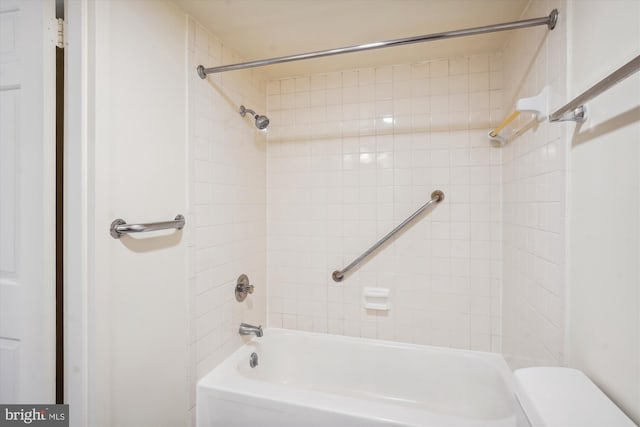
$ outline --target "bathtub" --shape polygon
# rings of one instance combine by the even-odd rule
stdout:
[[[263,337],[252,339],[199,381],[197,388],[197,427],[214,426],[371,426],[378,425],[401,426],[527,426],[514,394],[514,384],[512,374],[502,356],[495,354],[312,333],[272,328],[265,330]],[[258,365],[252,368],[250,362],[252,352],[258,355]]]

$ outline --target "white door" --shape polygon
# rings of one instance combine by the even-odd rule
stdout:
[[[55,41],[55,0],[0,0],[0,403],[53,403],[55,399]]]

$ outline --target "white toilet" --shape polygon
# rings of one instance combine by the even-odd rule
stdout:
[[[516,370],[514,374],[516,379],[516,395],[531,427],[601,427],[636,426],[585,374],[576,369],[553,367],[535,367]]]

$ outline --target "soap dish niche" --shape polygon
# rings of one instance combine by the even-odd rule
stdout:
[[[363,307],[368,310],[373,310],[386,311],[390,310],[391,306],[390,301],[390,289],[386,288],[374,287],[364,287],[362,295],[363,295]]]

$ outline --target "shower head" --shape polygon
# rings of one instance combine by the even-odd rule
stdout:
[[[255,121],[255,125],[258,129],[262,130],[266,129],[269,124],[269,120],[267,116],[257,114],[252,110],[247,108],[243,105],[241,105],[239,111],[240,115],[244,118],[247,113],[250,113],[254,117]]]
[[[255,124],[257,128],[261,130],[266,129],[269,124],[269,118],[263,115],[258,116],[257,114],[255,117]]]

